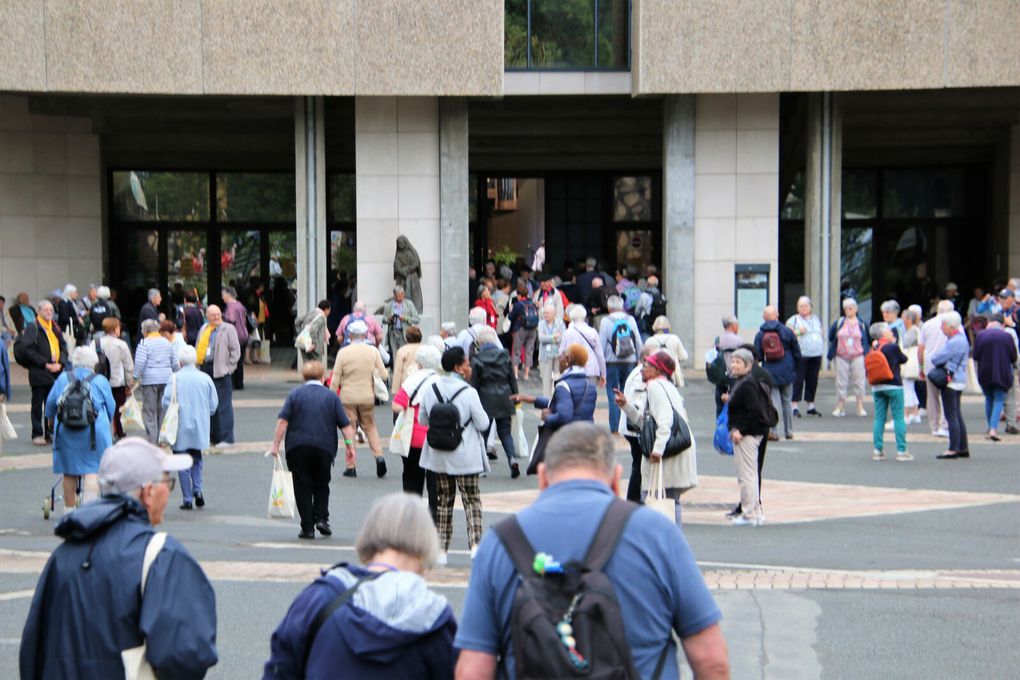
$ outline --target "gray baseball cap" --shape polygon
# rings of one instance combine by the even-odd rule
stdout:
[[[172,455],[138,437],[128,437],[107,449],[101,459],[98,476],[101,489],[104,495],[122,494],[159,480],[164,472],[180,471],[191,467],[193,462],[191,455]]]

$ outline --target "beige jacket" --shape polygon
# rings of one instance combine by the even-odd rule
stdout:
[[[399,391],[404,379],[415,370],[416,366],[415,359],[417,351],[421,347],[421,343],[415,343],[411,344],[407,344],[398,349],[395,355],[393,365],[393,392]]]
[[[386,380],[388,373],[377,348],[364,342],[355,342],[341,349],[337,354],[331,378],[331,387],[335,390],[340,389],[341,401],[346,405],[373,405],[375,400],[374,393],[374,375],[378,375],[381,379]]]
[[[240,345],[236,330],[230,323],[220,323],[213,341],[213,378],[218,379],[233,373],[236,369],[241,356]],[[208,324],[202,326],[203,330]]]
[[[100,346],[110,365],[110,376],[109,380],[111,388],[124,387],[128,379],[132,376],[134,369],[134,364],[130,349],[124,341],[108,334],[104,334],[99,340]]]

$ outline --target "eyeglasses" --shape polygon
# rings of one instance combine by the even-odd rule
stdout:
[[[158,480],[154,480],[151,484],[158,484],[162,483],[167,485],[169,492],[173,492],[175,488],[177,479],[174,477],[166,477]]]

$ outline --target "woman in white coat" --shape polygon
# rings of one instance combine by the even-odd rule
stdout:
[[[645,342],[644,347],[653,349],[653,351],[664,350],[669,353],[674,361],[676,367],[672,376],[673,383],[679,387],[685,387],[685,382],[683,376],[682,364],[688,360],[688,353],[679,336],[671,332],[669,321],[666,316],[658,316],[655,320],[652,327],[653,334],[649,336]]]
[[[625,413],[630,424],[640,429],[645,413],[653,418],[657,426],[655,438],[651,451],[645,452],[641,467],[642,481],[642,497],[647,494],[653,465],[662,465],[661,472],[667,496],[675,502],[675,521],[680,526],[680,498],[683,493],[697,485],[696,444],[692,439],[691,447],[677,455],[665,459],[662,455],[671,432],[674,412],[686,422],[688,418],[683,399],[672,380],[676,365],[669,353],[663,350],[652,354],[643,360],[641,365],[642,377],[645,383],[645,408],[639,411],[622,392],[616,391],[616,402]]]

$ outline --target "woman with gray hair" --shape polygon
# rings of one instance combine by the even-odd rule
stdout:
[[[651,346],[654,351],[663,350],[667,351],[674,360],[676,367],[672,380],[677,387],[685,387],[682,364],[688,360],[689,356],[687,351],[678,335],[672,332],[670,322],[666,316],[660,315],[654,321],[652,325],[652,334],[646,340],[644,344],[645,348]]]
[[[539,368],[542,378],[542,395],[547,398],[551,398],[554,380],[559,376],[558,366],[559,346],[566,327],[562,319],[557,315],[555,304],[545,304],[542,310],[542,316],[538,325],[539,363]]]
[[[801,296],[797,302],[797,313],[787,320],[786,326],[791,329],[797,339],[802,358],[797,363],[791,398],[792,412],[795,417],[801,417],[799,403],[802,398],[807,402],[806,414],[821,417],[821,413],[815,408],[815,398],[824,348],[821,320],[813,313],[811,299],[807,296]]]
[[[74,509],[76,502],[76,477],[83,477],[82,502],[93,500],[98,496],[98,470],[102,454],[112,443],[111,422],[117,407],[107,378],[94,372],[99,357],[93,347],[86,345],[75,348],[72,357],[72,369],[61,373],[51,389],[46,401],[46,416],[54,421],[53,473],[63,475],[64,514]]]
[[[339,563],[300,593],[271,637],[271,657],[265,665],[263,679],[276,680],[295,678],[453,678],[456,657],[453,647],[456,624],[453,612],[443,595],[430,590],[422,575],[434,565],[439,551],[437,534],[422,499],[396,492],[382,497],[373,503],[354,545],[362,565]]]
[[[405,418],[414,417],[411,441],[401,450],[403,463],[402,484],[403,492],[420,496],[426,488],[430,513],[435,521],[437,508],[437,490],[435,473],[420,468],[421,451],[427,436],[428,426],[420,424],[418,417],[422,396],[439,377],[441,366],[441,353],[434,346],[422,345],[417,348],[413,362],[419,367],[405,378],[393,398],[392,407],[395,414],[406,412]]]
[[[189,455],[193,462],[189,469],[179,471],[183,500],[180,509],[190,510],[195,506],[202,508],[205,504],[202,473],[203,469],[202,451],[210,447],[210,422],[218,407],[218,395],[212,378],[197,368],[197,354],[194,347],[186,344],[179,352],[180,370],[171,376],[170,382],[162,397],[162,405],[164,412],[173,400],[178,403],[178,422],[176,438],[171,447],[174,454]]]
[[[869,350],[868,331],[863,322],[858,316],[858,305],[855,299],[847,298],[842,302],[843,316],[831,325],[829,332],[829,344],[828,359],[835,362],[837,405],[832,414],[835,418],[845,416],[845,404],[849,389],[853,390],[857,406],[857,415],[862,418],[867,416],[863,403],[865,390],[866,378],[864,363],[864,356]]]
[[[901,369],[904,394],[904,411],[906,424],[920,423],[919,404],[916,387],[916,382],[920,375],[920,369],[918,359],[918,349],[920,314],[912,307],[902,311],[901,318],[903,326],[900,337],[900,344],[904,354],[908,357],[908,361]]]
[[[142,415],[148,441],[153,444],[157,444],[159,431],[164,413],[162,402],[164,391],[173,373],[179,366],[172,344],[166,337],[160,334],[160,322],[155,320],[144,320],[141,325],[143,337],[137,348],[133,373],[135,381],[141,383],[142,405]]]

